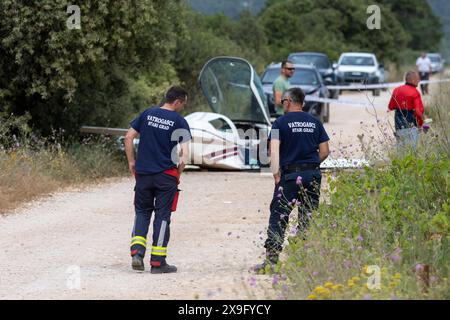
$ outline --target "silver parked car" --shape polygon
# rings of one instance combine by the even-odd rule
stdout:
[[[430,60],[431,60],[432,66],[432,73],[439,73],[443,71],[444,69],[444,65],[445,61],[439,53],[431,53],[427,54],[427,55]]]

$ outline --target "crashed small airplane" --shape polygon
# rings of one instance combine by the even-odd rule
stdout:
[[[199,76],[199,84],[212,112],[197,112],[190,114],[185,117],[190,127],[192,136],[190,164],[204,169],[235,170],[259,170],[270,165],[270,160],[268,154],[268,138],[271,127],[270,115],[261,80],[250,63],[242,58],[232,57],[216,57],[207,62],[202,69]],[[367,164],[366,160],[329,159],[322,163],[321,168],[325,169],[342,168],[357,168]],[[128,129],[106,128],[83,126],[80,132],[111,135],[123,137]],[[136,138],[135,145],[140,142]]]

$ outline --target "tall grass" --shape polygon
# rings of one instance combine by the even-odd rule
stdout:
[[[427,114],[434,119],[428,132],[421,135],[421,141],[417,150],[407,149],[385,148],[384,153],[389,159],[382,164],[351,172],[340,172],[328,177],[328,187],[324,190],[326,201],[312,216],[311,225],[306,238],[291,233],[285,253],[287,257],[280,267],[282,276],[275,275],[274,283],[281,297],[287,299],[450,299],[449,277],[450,239],[450,193],[449,186],[450,156],[449,137],[450,117],[448,102],[450,97],[448,91],[427,105]]]
[[[61,135],[55,133],[52,137],[43,139],[35,136],[30,128],[26,125],[28,118],[9,115],[0,114],[0,213],[5,212],[12,209],[21,203],[69,185],[96,182],[104,178],[124,175],[127,168],[124,155],[117,151],[117,145],[114,139],[101,137],[93,138],[88,138],[80,142],[65,142]]]

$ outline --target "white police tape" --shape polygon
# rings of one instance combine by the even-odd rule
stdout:
[[[395,87],[405,84],[403,83],[405,82],[396,82],[392,83],[372,84],[355,84],[332,86],[327,86],[328,89],[333,90],[358,90],[379,89]],[[428,84],[443,83],[450,82],[450,79],[442,79],[438,80],[431,80],[421,81],[420,84]]]
[[[328,103],[357,106],[366,107],[373,107],[376,106],[372,103],[366,102],[362,102],[351,100],[337,99],[323,98],[310,95],[305,96],[305,101],[309,102]],[[328,89],[334,90],[338,89],[355,90],[360,90],[377,89],[395,87],[399,86],[404,84],[404,82],[397,82],[393,83],[388,83],[376,85],[359,85],[337,86],[327,86]],[[445,83],[450,82],[450,79],[443,79],[439,80],[433,80],[421,81],[420,84],[426,84]]]
[[[357,106],[368,107],[372,107],[372,104],[368,103],[361,102],[349,100],[337,99],[323,98],[312,96],[306,96],[305,99],[306,102],[311,102],[328,103]]]

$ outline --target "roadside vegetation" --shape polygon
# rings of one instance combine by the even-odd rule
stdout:
[[[389,148],[389,143],[384,146],[384,157],[379,153],[368,152],[367,157],[379,165],[363,168],[357,171],[342,171],[329,176],[325,197],[327,201],[313,214],[306,241],[296,235],[295,220],[291,226],[291,232],[284,262],[279,266],[280,274],[273,275],[273,281],[281,299],[450,299],[449,275],[450,239],[450,116],[448,105],[450,94],[447,86],[446,93],[433,100],[426,109],[427,118],[434,118],[426,134],[422,135],[418,150]]]
[[[79,142],[64,141],[63,135],[56,133],[45,138],[35,136],[27,124],[28,116],[18,117],[10,115],[0,114],[0,121],[2,125],[0,129],[0,213],[5,213],[23,202],[54,191],[59,188],[71,185],[81,185],[85,183],[94,183],[104,178],[121,176],[127,173],[124,155],[118,152],[116,142],[109,138],[87,138]]]

